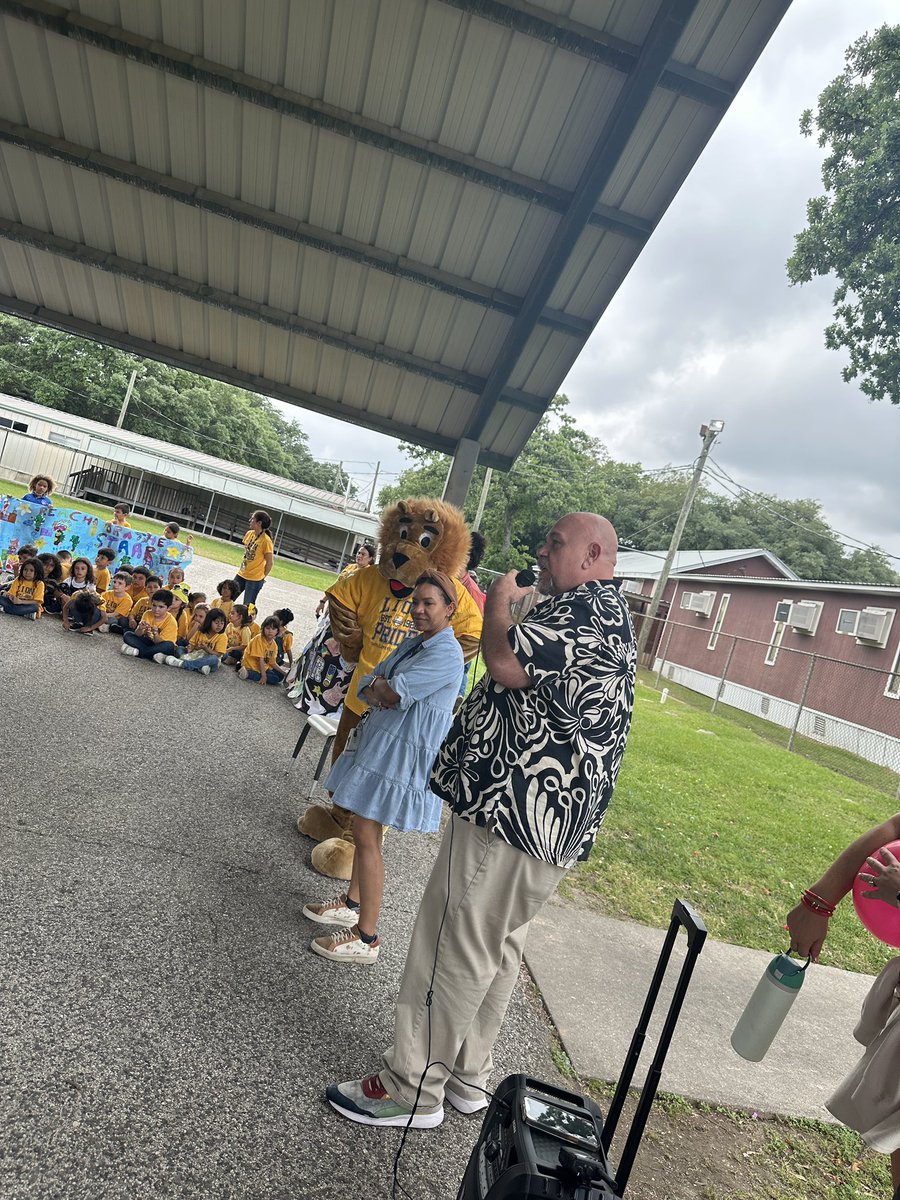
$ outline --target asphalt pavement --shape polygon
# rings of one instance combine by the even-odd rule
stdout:
[[[341,966],[311,955],[307,943],[318,930],[301,917],[302,903],[334,892],[309,866],[310,844],[297,834],[294,821],[306,802],[321,743],[311,736],[296,763],[290,756],[301,722],[281,690],[242,682],[228,669],[208,678],[121,656],[113,636],[66,634],[52,618],[33,622],[0,615],[4,781],[0,794],[0,1048],[0,1194],[7,1200],[155,1198],[344,1199],[392,1196],[392,1165],[401,1134],[352,1125],[333,1113],[322,1100],[325,1085],[374,1070],[391,1036],[394,1001],[416,907],[437,848],[437,835],[389,835],[386,844],[387,885],[380,960],[373,968]],[[762,1064],[744,1063],[728,1046],[729,1032],[770,955],[709,942],[703,952],[662,1080],[663,1089],[730,1107],[824,1118],[821,1102],[860,1052],[850,1035],[869,978],[814,967],[771,1053]],[[664,934],[555,902],[534,921],[525,958],[574,1066],[583,1076],[617,1079]],[[449,1110],[443,1126],[409,1136],[399,1176],[412,1200],[453,1198],[481,1123]],[[560,1083],[550,1052],[549,1024],[540,1002],[524,986],[516,990],[497,1048],[495,1081],[516,1070]],[[272,579],[261,594],[260,612],[290,606],[298,647],[313,629],[317,592]],[[208,590],[230,573],[223,565],[198,558],[188,575],[192,590]]]

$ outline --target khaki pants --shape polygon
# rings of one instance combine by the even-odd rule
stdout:
[[[428,1009],[426,1002],[437,950],[431,1013],[430,1062],[436,1063],[427,1073],[418,1104],[423,1111],[442,1105],[445,1081],[455,1093],[473,1100],[483,1094],[470,1086],[485,1087],[493,1067],[492,1050],[517,978],[530,922],[553,893],[565,871],[512,848],[489,831],[454,815],[444,834],[440,850],[420,905],[400,987],[395,1020],[394,1043],[385,1053],[380,1077],[388,1093],[412,1105],[428,1053]],[[450,899],[437,944],[448,891],[448,870]]]

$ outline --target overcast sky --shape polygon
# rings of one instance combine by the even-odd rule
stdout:
[[[700,449],[699,425],[711,417],[727,423],[712,456],[743,486],[784,496],[816,498],[833,527],[900,555],[900,408],[886,402],[872,403],[839,376],[843,357],[824,347],[823,331],[830,318],[833,281],[817,280],[800,288],[789,288],[783,265],[805,220],[805,201],[820,190],[820,147],[799,135],[799,115],[843,68],[845,48],[860,35],[898,17],[896,0],[796,0],[704,152],[607,310],[562,387],[580,423],[604,442],[614,458],[641,462],[646,469],[690,462]],[[317,458],[382,460],[384,469],[397,472],[404,464],[393,440],[305,412],[300,418]],[[351,468],[364,485],[372,468],[361,463]]]

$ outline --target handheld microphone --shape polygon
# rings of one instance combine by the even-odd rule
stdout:
[[[536,580],[536,576],[533,570],[529,568],[520,571],[516,574],[515,579],[516,585],[522,588],[534,586]]]

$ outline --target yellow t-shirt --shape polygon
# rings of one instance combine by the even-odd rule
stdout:
[[[256,534],[253,530],[249,530],[242,540],[246,550],[238,573],[244,580],[257,581],[265,578],[265,555],[273,553],[273,541],[267,532]]]
[[[226,628],[228,650],[234,650],[241,649],[247,647],[252,639],[252,631],[250,626],[237,626],[230,622]]]
[[[151,600],[150,596],[145,593],[140,599],[134,602],[129,615],[137,622],[142,618],[149,608]]]
[[[132,604],[131,597],[126,593],[120,597],[116,597],[112,590],[108,590],[103,593],[102,599],[103,603],[103,607],[106,613],[114,613],[119,616],[128,616],[132,610]]]
[[[128,586],[127,591],[131,599],[133,604],[146,597],[149,597],[144,586],[134,582]]]
[[[110,591],[111,575],[109,569],[94,567],[95,587],[99,595]]]
[[[144,614],[142,619],[144,624],[159,630],[159,641],[169,641],[174,643],[177,638],[177,622],[174,616],[167,611],[160,618],[156,618],[151,609]]]
[[[242,667],[262,673],[275,666],[278,650],[276,641],[267,642],[261,634],[254,637],[245,648],[242,660]],[[260,669],[260,659],[265,665]]]
[[[292,654],[293,638],[293,634],[288,631],[284,631],[280,636],[282,640],[283,650],[284,654]]]
[[[12,582],[8,590],[9,597],[17,602],[38,604],[38,615],[41,615],[45,590],[43,581],[27,580],[17,577]]]
[[[411,617],[411,595],[401,599],[393,597],[377,566],[371,565],[349,576],[340,578],[325,592],[355,614],[363,635],[363,645],[354,679],[370,674],[406,637],[416,632]],[[481,636],[482,616],[474,601],[459,579],[454,579],[458,605],[451,624],[457,638],[470,637],[477,641]],[[344,703],[353,713],[362,714],[367,706],[357,697],[355,684],[352,680]]]
[[[221,656],[227,649],[227,637],[225,633],[213,634],[202,634],[199,630],[190,638],[189,650],[202,650],[207,653]]]
[[[184,605],[176,617],[174,613],[177,624],[177,637],[181,639],[187,639],[190,626],[191,618],[188,607]]]
[[[61,572],[60,582],[62,582],[69,578],[71,571],[71,563],[67,563],[61,560],[60,562]]]
[[[211,608],[222,611],[226,618],[228,617],[235,601],[222,599],[221,597],[217,597],[211,604]]]

